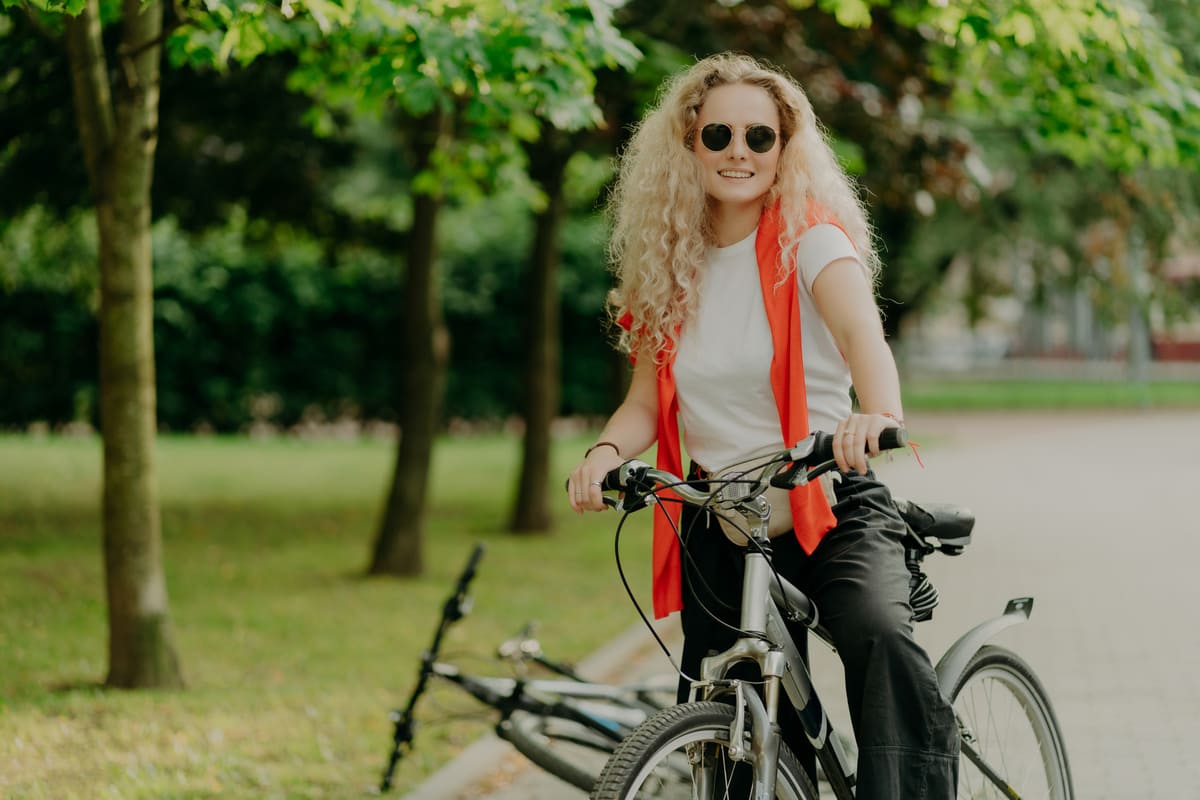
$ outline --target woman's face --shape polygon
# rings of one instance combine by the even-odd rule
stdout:
[[[723,85],[710,90],[699,112],[692,147],[701,165],[706,193],[719,204],[736,207],[760,204],[775,182],[781,149],[779,112],[768,91],[757,86],[739,83]]]

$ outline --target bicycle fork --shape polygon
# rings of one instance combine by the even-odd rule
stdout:
[[[693,684],[691,692],[692,700],[702,688],[708,698],[728,692],[733,693],[735,713],[729,732],[728,754],[731,761],[747,762],[754,771],[755,800],[774,800],[781,734],[777,719],[782,680],[786,669],[786,656],[778,649],[770,647],[762,638],[742,638],[723,653],[703,659],[701,669],[702,681]],[[746,577],[743,586],[740,629],[752,634],[764,634],[769,624],[769,589],[770,581],[769,544],[764,535],[765,527],[761,524],[752,532],[761,537],[761,552],[748,554],[745,561]],[[740,680],[723,678],[735,664],[744,661],[758,664],[762,680],[762,696]],[[689,752],[697,784],[709,790],[716,777],[716,764]],[[749,749],[745,746],[747,712],[750,718]]]
[[[734,649],[713,660],[705,659],[704,673],[708,674],[711,669],[721,675],[735,661],[750,660],[759,663],[763,678],[763,696],[739,679],[713,679],[696,682],[692,687],[692,700],[701,689],[708,698],[733,694],[734,718],[730,726],[727,753],[731,761],[744,762],[753,769],[755,792],[753,800],[774,800],[781,732],[775,718],[780,694],[780,683],[785,667],[785,658],[782,652],[767,648],[762,641],[742,640]],[[693,745],[689,750],[689,758],[699,796],[710,797],[712,787],[718,779],[718,765],[702,745]],[[747,718],[749,718],[749,743],[747,747]]]

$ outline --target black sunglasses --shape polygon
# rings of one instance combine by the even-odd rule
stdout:
[[[745,141],[750,150],[759,154],[764,154],[768,152],[774,147],[777,137],[776,131],[768,125],[762,124],[756,124],[747,127],[744,132]],[[700,134],[701,141],[708,150],[715,152],[724,151],[730,144],[733,137],[733,129],[725,123],[710,123],[702,128]]]

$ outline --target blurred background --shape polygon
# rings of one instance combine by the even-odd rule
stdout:
[[[554,416],[604,416],[622,392],[601,306],[610,283],[601,213],[614,155],[666,73],[715,50],[743,50],[786,68],[804,85],[843,159],[864,189],[887,262],[879,294],[897,353],[913,370],[1045,374],[1044,362],[1077,375],[1168,374],[1170,365],[1200,362],[1200,332],[1194,314],[1198,286],[1195,13],[1182,1],[1079,4],[1078,9],[1047,11],[1026,3],[710,2],[531,2],[484,2],[361,4],[339,17],[325,4],[290,4],[292,17],[166,8],[151,202],[157,421],[161,430],[235,432],[323,423],[396,422],[400,412],[406,272],[428,270],[447,347],[441,426],[523,419],[540,382],[560,386]],[[97,311],[100,300],[97,224],[61,19],[8,0],[0,25],[0,386],[0,424],[9,430],[99,425]],[[521,367],[539,350],[558,350],[536,377]],[[437,209],[414,228],[421,197],[436,200]],[[425,235],[433,237],[429,266],[413,247]],[[117,27],[105,26],[102,40],[115,46]],[[119,58],[103,64],[115,81]]]
[[[391,648],[372,633],[386,628],[409,670],[445,581],[472,537],[491,540],[508,572],[551,558],[566,588],[611,557],[603,535],[564,542],[582,527],[610,533],[610,522],[566,520],[559,494],[563,476],[623,394],[628,367],[615,351],[603,301],[611,284],[603,207],[616,155],[665,76],[711,52],[741,50],[785,68],[805,87],[844,164],[860,183],[884,254],[879,299],[912,410],[1200,407],[1200,16],[1188,0],[1101,0],[1090,2],[867,0],[285,0],[277,4],[85,0],[1,0],[0,34],[0,562],[14,578],[0,593],[0,713],[9,709],[13,796],[67,796],[91,775],[159,797],[188,785],[196,792],[336,796],[386,741],[376,695],[352,698],[331,688]],[[295,768],[304,746],[227,719],[181,745],[177,728],[144,730],[153,702],[91,693],[98,687],[183,687],[215,692],[170,713],[224,718],[223,706],[297,694],[329,697],[302,715],[273,726],[321,739],[314,720],[336,715],[349,751],[325,758],[326,772]],[[102,727],[113,747],[89,766],[57,761],[66,721],[90,703],[125,721]],[[584,632],[565,625],[548,638],[586,652],[631,620],[617,595]],[[546,593],[495,590],[488,632],[546,612]],[[296,623],[320,626],[332,587],[366,624],[362,640],[334,613],[305,645],[289,639]],[[397,686],[385,663],[356,678],[359,686]],[[122,761],[131,741],[159,742],[153,753]],[[419,622],[391,628],[389,611],[411,611]],[[281,771],[251,768],[262,749]],[[284,560],[256,567],[265,544]],[[401,582],[357,581],[364,574],[404,577]]]

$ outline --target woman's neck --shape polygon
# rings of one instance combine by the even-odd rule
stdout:
[[[751,203],[735,205],[727,204],[714,205],[711,209],[711,223],[716,246],[726,247],[741,241],[751,234],[758,225],[763,209],[762,200]]]

